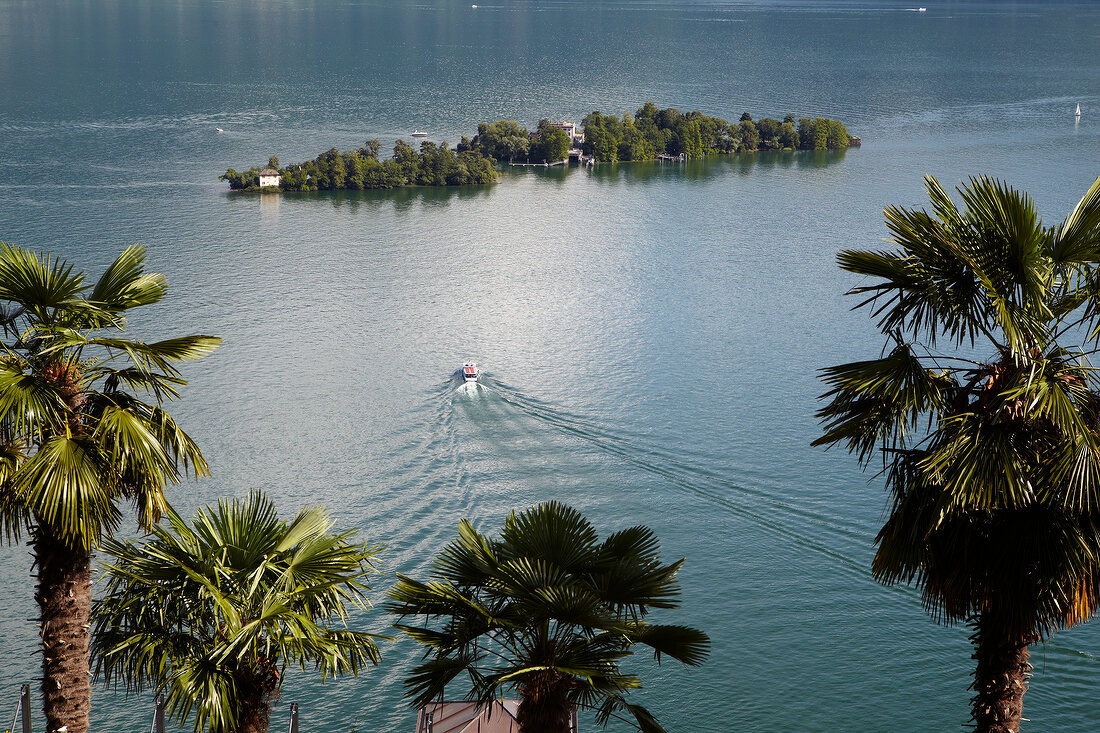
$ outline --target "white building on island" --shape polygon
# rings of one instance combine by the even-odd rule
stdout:
[[[259,173],[259,187],[275,187],[279,186],[281,177],[277,170],[266,168]]]
[[[551,122],[552,125],[561,129],[566,132],[574,146],[577,146],[584,143],[584,136],[582,131],[578,131],[577,126],[572,121],[563,121],[561,122]]]

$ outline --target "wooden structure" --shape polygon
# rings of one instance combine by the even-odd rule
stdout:
[[[476,702],[468,701],[436,702],[422,707],[418,712],[416,733],[518,733],[519,727],[516,718],[519,706],[519,700],[495,701],[482,709]],[[577,709],[573,708],[570,719],[570,733],[579,733]]]

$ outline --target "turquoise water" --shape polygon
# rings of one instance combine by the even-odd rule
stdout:
[[[951,182],[984,172],[1032,192],[1049,222],[1062,218],[1100,172],[1100,7],[1089,3],[942,3],[918,14],[905,2],[521,2],[497,4],[276,0],[232,2],[0,2],[0,240],[52,250],[96,272],[130,242],[146,243],[152,267],[169,275],[171,297],[133,325],[138,336],[209,332],[227,340],[214,356],[187,369],[192,384],[175,410],[209,457],[214,477],[175,489],[172,502],[186,512],[219,496],[264,488],[286,513],[315,500],[329,505],[341,524],[385,544],[388,569],[419,575],[464,515],[491,531],[509,510],[549,498],[572,502],[606,530],[642,522],[657,529],[668,557],[686,557],[682,621],[707,629],[715,643],[711,661],[700,669],[647,668],[648,689],[637,695],[674,731],[879,731],[955,729],[968,719],[969,650],[965,630],[938,628],[925,616],[914,591],[876,585],[867,571],[886,500],[880,483],[842,453],[813,450],[818,367],[877,353],[881,339],[841,294],[855,283],[833,265],[838,249],[881,245],[883,205],[921,205],[923,174]],[[865,144],[842,155],[774,154],[688,163],[509,171],[500,185],[484,188],[230,197],[215,177],[227,167],[302,159],[378,137],[386,146],[417,128],[452,143],[482,120],[560,118],[637,109],[645,100],[723,116],[827,116],[841,119]],[[324,687],[294,675],[282,700],[301,703],[303,730],[412,731],[415,716],[401,703],[401,678],[418,652],[405,643],[387,646],[383,667]],[[1031,730],[1090,730],[1099,716],[1100,640],[1095,622],[1035,649],[1036,674],[1024,705]],[[0,549],[0,721],[14,709],[18,686],[38,674],[28,555],[23,547]],[[96,691],[95,730],[146,731],[152,699]],[[447,377],[466,358],[483,365],[486,383],[475,391],[455,390]],[[380,612],[362,619],[383,628]]]

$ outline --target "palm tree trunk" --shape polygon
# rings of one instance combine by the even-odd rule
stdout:
[[[273,695],[272,684],[267,675],[254,669],[249,661],[244,661],[238,665],[235,680],[238,692],[239,707],[236,733],[268,733],[270,714],[270,707]]]
[[[1032,668],[1029,662],[1029,645],[1036,639],[1011,632],[990,613],[984,612],[973,624],[975,631],[970,638],[975,650],[972,656],[977,662],[972,688],[975,692],[972,702],[972,717],[976,733],[1018,733],[1021,723],[1024,695],[1028,686]]]
[[[40,620],[43,656],[42,667],[42,691],[47,733],[53,733],[65,727],[68,733],[88,733],[91,689],[89,674],[89,621],[91,605],[91,555],[86,549],[73,549],[53,534],[47,526],[39,523],[33,542],[38,572],[38,588],[36,597],[41,611]]]
[[[569,733],[571,706],[568,700],[568,693],[572,685],[572,680],[567,676],[548,670],[533,675],[529,680],[525,681],[521,689],[521,700],[517,715],[520,733]]]

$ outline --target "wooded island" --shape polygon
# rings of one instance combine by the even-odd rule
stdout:
[[[841,121],[825,118],[764,118],[756,121],[746,112],[736,124],[695,111],[685,114],[674,108],[660,109],[648,102],[633,115],[604,115],[596,110],[583,118],[580,132],[573,123],[542,120],[532,133],[511,119],[481,124],[472,140],[464,136],[454,150],[445,143],[421,142],[419,152],[403,140],[396,141],[392,158],[379,160],[380,142],[370,139],[363,147],[344,152],[334,148],[309,161],[280,168],[278,157],[271,157],[265,169],[252,168],[241,173],[230,167],[219,179],[228,181],[232,190],[271,190],[299,191],[394,188],[404,186],[446,186],[495,183],[497,179],[496,163],[556,164],[574,157],[596,162],[643,161],[661,158],[698,159],[711,155],[744,153],[765,150],[837,150],[860,144],[859,138],[851,137]]]

